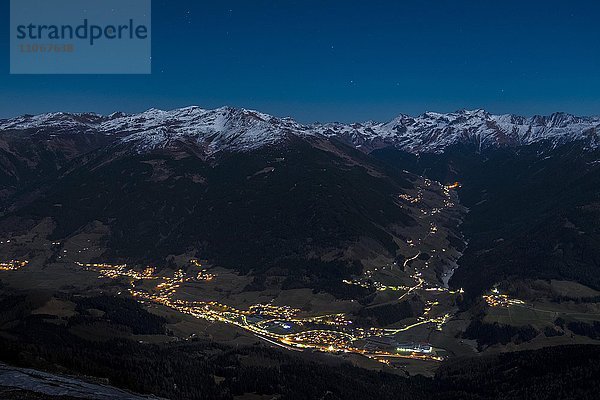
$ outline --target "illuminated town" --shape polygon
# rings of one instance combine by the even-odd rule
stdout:
[[[428,316],[437,303],[431,302],[416,323],[395,329],[355,327],[353,322],[343,314],[334,314],[304,317],[299,317],[300,310],[289,307],[270,304],[253,304],[246,311],[213,301],[186,301],[175,298],[178,289],[188,282],[201,282],[217,278],[204,269],[190,274],[180,269],[174,272],[172,276],[160,276],[155,274],[155,269],[149,267],[142,272],[138,272],[124,265],[113,265],[104,263],[88,264],[77,263],[80,267],[97,272],[103,277],[114,279],[125,279],[129,284],[129,292],[137,301],[157,303],[177,311],[210,321],[216,321],[237,326],[270,343],[292,350],[310,349],[332,353],[357,353],[385,363],[391,358],[409,358],[440,361],[444,358],[439,356],[433,347],[425,343],[398,343],[392,336],[421,325],[429,325],[434,329],[440,329],[452,316],[446,313],[440,316]],[[141,287],[139,281],[157,281],[156,286],[149,290]],[[450,293],[446,288],[435,288],[438,293]],[[193,267],[203,268],[198,262],[192,262]],[[418,286],[423,286],[424,281],[420,280]]]

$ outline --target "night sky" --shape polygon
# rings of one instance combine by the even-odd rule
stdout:
[[[484,108],[493,113],[542,114],[564,111],[582,115],[600,115],[600,1],[514,0],[492,1],[477,0],[353,1],[304,0],[300,1],[226,0],[211,1],[153,0],[152,45],[152,75],[49,75],[29,76],[9,75],[8,42],[9,0],[1,0],[2,59],[0,74],[0,117],[53,111],[138,112],[153,107],[166,109],[194,105],[210,108],[226,105],[256,109],[279,116],[291,116],[303,122],[332,121],[388,120],[400,113],[419,114],[425,111],[452,111],[464,108]]]

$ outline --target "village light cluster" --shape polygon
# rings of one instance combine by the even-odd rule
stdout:
[[[497,307],[508,308],[515,305],[524,305],[525,303],[523,300],[511,298],[506,294],[500,293],[498,289],[495,287],[491,289],[490,293],[482,296],[486,302],[488,306],[493,307]]]
[[[30,261],[13,260],[11,260],[7,262],[0,262],[0,271],[15,271],[20,269],[26,266],[29,262]]]

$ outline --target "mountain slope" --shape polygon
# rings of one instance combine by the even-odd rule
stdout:
[[[287,286],[335,288],[342,285],[342,279],[362,271],[360,261],[382,255],[394,259],[397,255],[397,238],[404,227],[416,224],[408,209],[402,208],[398,195],[412,186],[413,176],[395,171],[343,143],[316,137],[305,139],[292,135],[285,144],[263,147],[251,152],[226,152],[207,160],[194,141],[174,141],[168,147],[138,152],[135,144],[129,141],[117,142],[82,155],[48,182],[47,189],[29,195],[33,198],[10,211],[0,224],[5,234],[49,217],[57,224],[50,238],[60,240],[75,235],[98,221],[110,230],[104,260],[142,264],[165,265],[170,256],[188,254],[246,273],[287,276]]]
[[[0,137],[0,212],[4,212],[4,206],[13,206],[15,201],[14,197],[20,193],[27,198],[28,192],[39,190],[59,175],[61,170],[78,157],[84,154],[107,145],[115,139],[99,133],[65,135],[56,133],[34,134],[23,132],[1,132]]]
[[[540,143],[517,148],[486,149],[479,153],[475,146],[456,146],[448,148],[444,154],[415,156],[393,149],[384,149],[373,152],[374,156],[395,166],[422,173],[442,181],[460,181],[462,186],[459,192],[461,203],[470,209],[461,228],[469,243],[450,284],[465,288],[468,296],[475,297],[501,280],[514,278],[574,280],[595,288],[600,288],[600,232],[598,228],[600,224],[600,151],[586,149],[578,142],[550,149]]]

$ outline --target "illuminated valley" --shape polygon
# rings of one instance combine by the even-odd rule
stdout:
[[[129,293],[140,302],[153,302],[195,317],[234,325],[250,332],[260,338],[289,349],[311,349],[334,353],[356,353],[382,361],[392,358],[401,357],[439,361],[443,360],[430,345],[417,343],[402,344],[394,341],[394,335],[408,330],[420,325],[430,325],[436,329],[441,329],[446,321],[450,318],[450,314],[436,315],[431,310],[437,303],[432,303],[416,323],[396,329],[358,327],[343,314],[323,315],[300,317],[301,311],[287,306],[278,306],[270,304],[252,304],[246,311],[213,301],[185,301],[177,298],[177,291],[186,284],[205,281],[206,271],[189,274],[180,269],[170,277],[155,275],[150,267],[141,273],[122,265],[102,264],[78,264],[83,268],[98,272],[100,276],[115,279],[122,279],[130,283]],[[456,293],[446,289],[428,286],[439,296],[451,296]],[[157,285],[147,286],[145,281],[154,281]],[[199,265],[193,259],[191,265]],[[425,282],[420,282],[421,287]]]
[[[338,310],[328,309],[326,300],[320,300],[308,309],[289,305],[285,297],[264,301],[265,293],[254,300],[233,301],[220,293],[221,289],[230,292],[232,287],[239,286],[236,293],[242,295],[245,291],[237,274],[221,270],[195,258],[179,261],[176,267],[128,265],[123,263],[100,262],[103,249],[96,244],[105,232],[101,229],[59,241],[44,242],[39,245],[40,251],[55,253],[57,265],[95,273],[99,278],[114,281],[116,295],[128,295],[144,306],[161,305],[173,311],[204,320],[233,325],[273,345],[296,351],[309,350],[343,355],[356,354],[390,365],[397,359],[441,361],[448,356],[443,346],[429,344],[428,332],[441,331],[457,312],[456,301],[463,295],[462,290],[455,291],[448,289],[447,282],[455,261],[461,254],[450,246],[446,238],[454,233],[447,227],[455,225],[463,212],[457,203],[455,189],[459,187],[458,183],[446,186],[419,176],[414,189],[397,196],[396,205],[410,213],[418,224],[406,230],[403,237],[397,239],[400,252],[407,257],[366,263],[362,275],[342,280],[342,285],[358,286],[375,296],[370,304],[358,306],[354,301],[346,300],[340,303]],[[375,323],[361,315],[364,309],[368,316],[372,311],[412,302],[423,306],[416,306],[414,313],[393,323]],[[0,264],[0,271],[16,271],[26,266],[30,262],[13,260]],[[30,242],[37,233],[3,240],[4,246],[17,246],[23,242]]]
[[[462,290],[451,291],[440,277],[440,269],[433,268],[448,262],[441,256],[450,254],[436,235],[440,234],[437,225],[443,222],[442,216],[456,208],[453,191],[459,184],[444,186],[436,182],[425,179],[414,195],[406,194],[399,196],[400,205],[412,211],[423,227],[421,236],[415,233],[403,245],[411,255],[404,260],[401,265],[396,262],[377,267],[366,268],[362,276],[343,280],[345,285],[356,285],[379,294],[375,306],[398,304],[410,298],[417,298],[424,303],[423,309],[406,323],[383,327],[370,326],[366,321],[358,322],[347,312],[329,313],[307,312],[285,305],[270,303],[247,304],[243,307],[234,307],[221,300],[197,300],[194,295],[182,295],[182,291],[200,289],[206,285],[217,287],[221,284],[219,274],[195,258],[188,261],[186,266],[165,275],[167,269],[151,267],[135,268],[122,264],[74,262],[78,267],[99,274],[99,278],[108,278],[126,284],[127,292],[141,304],[158,304],[178,312],[202,319],[236,326],[271,344],[295,351],[310,350],[340,354],[358,354],[388,364],[395,359],[407,358],[421,360],[440,361],[445,358],[445,350],[428,344],[426,338],[419,340],[408,340],[403,336],[419,327],[440,332],[456,311],[456,299],[462,295]],[[422,254],[438,252],[439,257],[425,258]],[[429,208],[434,212],[422,212]]]

